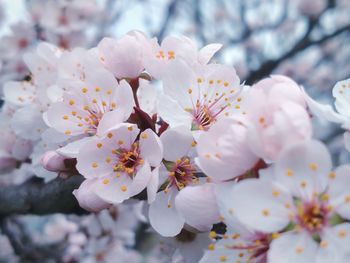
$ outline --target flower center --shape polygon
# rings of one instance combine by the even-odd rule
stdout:
[[[221,238],[229,240],[230,238],[232,241],[232,245],[228,244],[224,248],[236,250],[240,251],[239,257],[243,258],[248,259],[247,262],[250,262],[251,259],[255,262],[266,262],[267,258],[267,254],[271,241],[276,237],[274,236],[279,234],[275,233],[270,235],[262,233],[255,233],[249,238],[242,238],[239,233],[235,233],[230,236],[226,234],[222,236],[215,234],[217,236],[221,239]]]
[[[139,146],[137,142],[136,142],[132,145],[131,149],[120,148],[114,151],[118,158],[118,162],[114,168],[115,173],[116,172],[125,172],[131,176],[135,173],[136,169],[139,165],[143,163],[143,159],[140,157]]]
[[[197,102],[193,110],[190,110],[193,116],[193,120],[192,129],[195,130],[208,130],[212,124],[216,121],[217,116],[223,112],[226,109],[227,105],[222,105],[223,100],[223,95],[214,100],[213,102],[209,100],[209,101],[204,100],[204,103]]]
[[[297,209],[297,221],[300,226],[305,229],[312,233],[317,233],[321,231],[328,223],[330,208],[324,203],[314,202],[310,202],[312,203],[298,203],[296,207]]]
[[[194,174],[196,170],[194,166],[188,157],[183,157],[180,159],[176,160],[176,162],[166,164],[167,168],[169,172],[169,176],[168,178],[169,182],[167,188],[174,186],[175,186],[180,190],[184,188],[188,184],[196,182],[198,179]]]
[[[195,125],[196,123],[198,125],[198,129],[203,130],[207,130],[211,124],[215,121],[215,118],[206,105],[200,106],[202,105],[198,105],[197,104],[196,109],[193,114]]]

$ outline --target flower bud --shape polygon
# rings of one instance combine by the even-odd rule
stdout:
[[[64,161],[66,158],[54,151],[47,151],[43,156],[41,160],[41,162],[43,166],[46,170],[54,172],[58,172],[67,170]]]

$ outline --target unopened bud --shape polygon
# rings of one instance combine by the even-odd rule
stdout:
[[[47,151],[43,156],[41,160],[41,162],[43,166],[46,170],[54,172],[58,172],[67,170],[64,161],[66,158],[63,156],[54,151]]]

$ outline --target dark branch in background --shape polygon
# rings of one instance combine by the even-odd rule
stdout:
[[[194,5],[194,18],[196,26],[196,32],[203,45],[207,44],[207,40],[204,34],[204,29],[205,27],[203,23],[203,18],[201,10],[201,5],[200,7],[201,1],[199,0],[195,0]]]
[[[345,32],[350,32],[350,25],[343,26],[332,33],[328,35],[326,35],[321,38],[313,41],[310,37],[311,33],[317,24],[319,19],[313,20],[311,18],[307,32],[304,35],[290,50],[281,56],[277,59],[273,60],[269,60],[263,63],[260,68],[250,73],[246,80],[246,84],[250,85],[258,80],[271,74],[281,63],[297,54],[298,53],[314,45],[322,44],[323,43]]]
[[[33,241],[31,236],[26,229],[22,222],[15,217],[10,217],[5,219],[0,220],[0,224],[2,232],[7,236],[12,247],[16,255],[20,258],[21,262],[35,262],[42,261],[42,259],[48,260],[50,259],[55,261],[52,262],[61,262],[62,255],[65,247],[61,245],[49,244],[37,244]]]
[[[163,40],[165,34],[172,19],[175,14],[176,9],[176,5],[181,1],[178,0],[174,0],[169,3],[166,13],[164,15],[164,21],[162,22],[162,26],[159,31],[157,35],[157,37],[159,41]]]
[[[75,198],[72,194],[73,190],[79,187],[83,180],[83,176],[72,176],[66,179],[58,178],[46,184],[40,179],[34,178],[20,185],[3,187],[0,192],[0,218],[15,214],[36,214],[40,215],[56,213],[70,213],[81,214],[86,213],[78,204]]]

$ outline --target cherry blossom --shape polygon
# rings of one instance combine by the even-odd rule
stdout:
[[[107,69],[111,71],[117,79],[128,78],[135,78],[139,76],[144,69],[143,59],[144,53],[147,48],[150,44],[148,38],[140,32],[136,31],[132,31],[118,40],[107,38],[102,39],[98,46],[99,56],[100,59]]]
[[[163,164],[160,169],[160,184],[162,188],[157,194],[154,201],[150,205],[149,212],[150,224],[157,232],[164,236],[174,236],[180,233],[185,223],[201,231],[206,231],[210,230],[212,224],[219,220],[219,215],[216,208],[215,197],[208,201],[205,200],[213,195],[213,188],[209,185],[204,185],[192,187],[200,183],[200,178],[196,175],[199,171],[194,162],[194,157],[195,153],[194,148],[195,144],[191,132],[181,127],[166,130],[160,137],[164,148],[164,157]]]
[[[161,117],[172,127],[183,125],[188,129],[197,130],[208,130],[213,123],[222,118],[232,115],[236,110],[240,108],[240,100],[239,95],[241,88],[238,77],[234,69],[228,66],[214,64],[203,66],[196,70],[187,65],[184,61],[179,59],[169,62],[167,71],[163,78],[164,94],[159,97],[158,110]]]
[[[312,128],[310,118],[305,108],[306,106],[301,89],[291,80],[285,77],[277,76],[272,76],[272,79],[265,79],[252,86],[245,100],[246,115],[249,120],[247,136],[250,147],[255,154],[268,161],[274,161],[278,156],[280,151],[291,143],[300,141],[310,139],[312,134]]]
[[[196,159],[197,164],[204,172],[207,175],[216,182],[229,180],[241,175],[242,175],[254,166],[258,162],[258,158],[249,148],[247,136],[247,127],[241,122],[232,118],[227,118],[215,123],[208,132],[201,134],[197,142],[198,157]]]
[[[130,115],[133,108],[133,97],[131,89],[129,85],[126,81],[117,82],[109,72],[102,70],[94,76],[86,76],[86,81],[84,85],[80,85],[69,92],[65,92],[63,96],[63,101],[56,102],[48,109],[46,119],[48,125],[60,132],[70,136],[75,136],[78,140],[59,150],[60,153],[69,157],[75,157],[80,147],[94,135],[97,134],[102,135],[115,125],[127,120]]]
[[[346,187],[349,167],[345,166],[338,167],[335,171],[331,171],[331,161],[329,153],[323,144],[317,141],[306,141],[291,145],[283,151],[277,160],[273,170],[274,179],[250,179],[242,181],[232,188],[232,200],[230,205],[226,207],[227,211],[235,214],[238,220],[253,229],[267,233],[277,233],[277,238],[271,242],[267,257],[269,262],[304,262],[327,262],[334,257],[341,258],[349,252],[346,247],[348,224],[337,218],[348,219],[347,197],[349,193]],[[288,257],[281,257],[282,252]]]
[[[152,185],[154,180],[158,180],[157,169],[151,170],[151,167],[158,167],[162,159],[162,146],[159,139],[155,133],[149,129],[140,133],[140,131],[135,124],[122,123],[109,131],[106,135],[100,138],[95,138],[84,144],[79,153],[77,159],[77,169],[85,178],[90,179],[96,178],[98,180],[93,187],[94,193],[106,202],[115,203],[119,203],[139,193],[147,187]]]
[[[146,71],[156,78],[160,80],[166,71],[166,67],[170,61],[179,58],[186,61],[189,65],[202,64],[207,64],[213,56],[222,46],[221,44],[211,44],[202,48],[199,52],[194,42],[190,39],[185,37],[179,38],[169,36],[164,39],[159,46],[155,38],[151,42],[151,47],[148,49],[146,49],[144,61]]]

